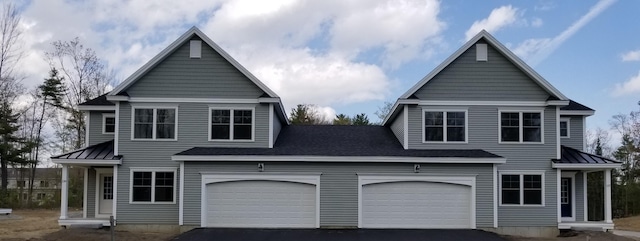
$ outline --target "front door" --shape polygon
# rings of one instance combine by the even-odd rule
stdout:
[[[572,218],[573,214],[572,215],[573,211],[572,209],[573,207],[572,202],[575,200],[572,200],[572,178],[568,177],[565,177],[561,178],[561,216],[565,218]]]
[[[113,201],[113,173],[99,173],[99,183],[98,204],[98,214],[101,216],[107,216],[111,215],[112,211]]]

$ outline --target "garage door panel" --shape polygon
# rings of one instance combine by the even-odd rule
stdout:
[[[207,226],[212,227],[316,227],[316,185],[289,182],[271,181],[234,181],[230,182],[207,184]]]
[[[391,182],[366,185],[362,186],[362,227],[381,228],[470,228],[471,194],[469,186],[432,182]]]

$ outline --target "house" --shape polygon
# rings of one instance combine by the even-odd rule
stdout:
[[[32,200],[35,204],[40,205],[48,201],[59,198],[58,195],[60,191],[60,176],[61,168],[37,168],[35,172],[35,177],[33,181],[33,187]],[[26,202],[28,199],[29,191],[29,183],[30,169],[26,168],[9,168],[7,178],[8,178],[7,189],[14,191],[22,202]]]
[[[198,29],[193,27],[109,93],[79,105],[86,115],[88,147],[53,157],[53,162],[63,165],[61,215],[58,223],[63,226],[92,223],[107,225],[109,216],[113,216],[119,228],[151,228],[187,230],[194,227],[293,228],[465,228],[524,235],[554,235],[561,229],[584,228],[612,229],[610,171],[620,166],[619,162],[583,152],[585,118],[594,114],[594,110],[568,99],[487,32],[482,31],[398,99],[381,126],[294,126],[289,123],[280,98]],[[586,172],[605,172],[605,221],[587,221]],[[70,166],[85,168],[85,190],[83,219],[68,218],[67,212],[67,173]]]

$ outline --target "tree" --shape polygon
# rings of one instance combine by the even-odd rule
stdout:
[[[382,123],[382,122],[391,111],[393,107],[393,103],[391,102],[384,102],[384,104],[383,105],[378,107],[378,110],[373,113],[379,118],[379,122]]]
[[[318,110],[317,106],[309,104],[298,104],[297,107],[292,109],[290,118],[290,122],[295,125],[314,125],[329,124],[330,122],[326,120]]]
[[[2,11],[0,14],[0,93],[0,99],[4,102],[12,103],[19,94],[19,92],[22,88],[19,82],[20,78],[15,74],[15,68],[22,56],[23,52],[20,44],[22,39],[22,31],[20,28],[21,18],[19,13],[14,4],[8,1],[4,1]]]
[[[336,115],[336,117],[333,121],[333,125],[351,125],[352,123],[352,121],[350,117],[344,114],[338,114],[340,115]]]
[[[67,87],[67,91],[62,99],[62,103],[59,107],[67,113],[67,125],[72,134],[73,148],[80,148],[84,142],[84,136],[85,126],[83,113],[77,109],[78,105],[88,100],[96,97],[104,93],[113,83],[113,72],[109,71],[104,63],[91,48],[85,48],[77,37],[70,41],[57,41],[52,43],[53,50],[45,54],[51,66],[59,70],[64,77],[64,82]]]
[[[6,197],[6,193],[8,184],[8,166],[17,164],[24,163],[24,159],[22,157],[23,153],[28,152],[28,147],[25,147],[23,139],[16,135],[20,127],[18,124],[19,115],[14,113],[12,108],[8,103],[4,102],[0,104],[0,170],[1,180],[0,197]]]
[[[357,114],[353,119],[353,125],[371,125],[371,124],[366,114],[364,113],[360,113],[362,114]]]

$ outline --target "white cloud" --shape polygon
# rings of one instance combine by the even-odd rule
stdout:
[[[625,53],[621,56],[623,62],[631,61],[640,61],[640,50],[635,50],[637,51],[632,51]]]
[[[538,28],[536,27],[541,27],[543,24],[543,20],[539,18],[533,18],[533,20],[531,22],[531,26]]]
[[[612,94],[614,95],[612,96],[620,96],[640,93],[640,71],[638,74],[632,77],[627,81],[623,83],[620,83],[616,84]]]
[[[526,60],[530,65],[534,66],[541,62],[554,52],[558,47],[571,37],[615,2],[615,0],[601,0],[593,6],[587,13],[557,36],[553,38],[548,38],[530,39],[526,40],[517,47],[517,53],[524,53],[527,55],[520,55],[520,57]]]
[[[494,33],[505,27],[510,25],[516,22],[518,13],[518,9],[511,6],[512,5],[507,5],[492,10],[490,14],[487,18],[480,20],[474,22],[471,27],[465,32],[466,40],[470,39],[483,29],[489,32]]]

